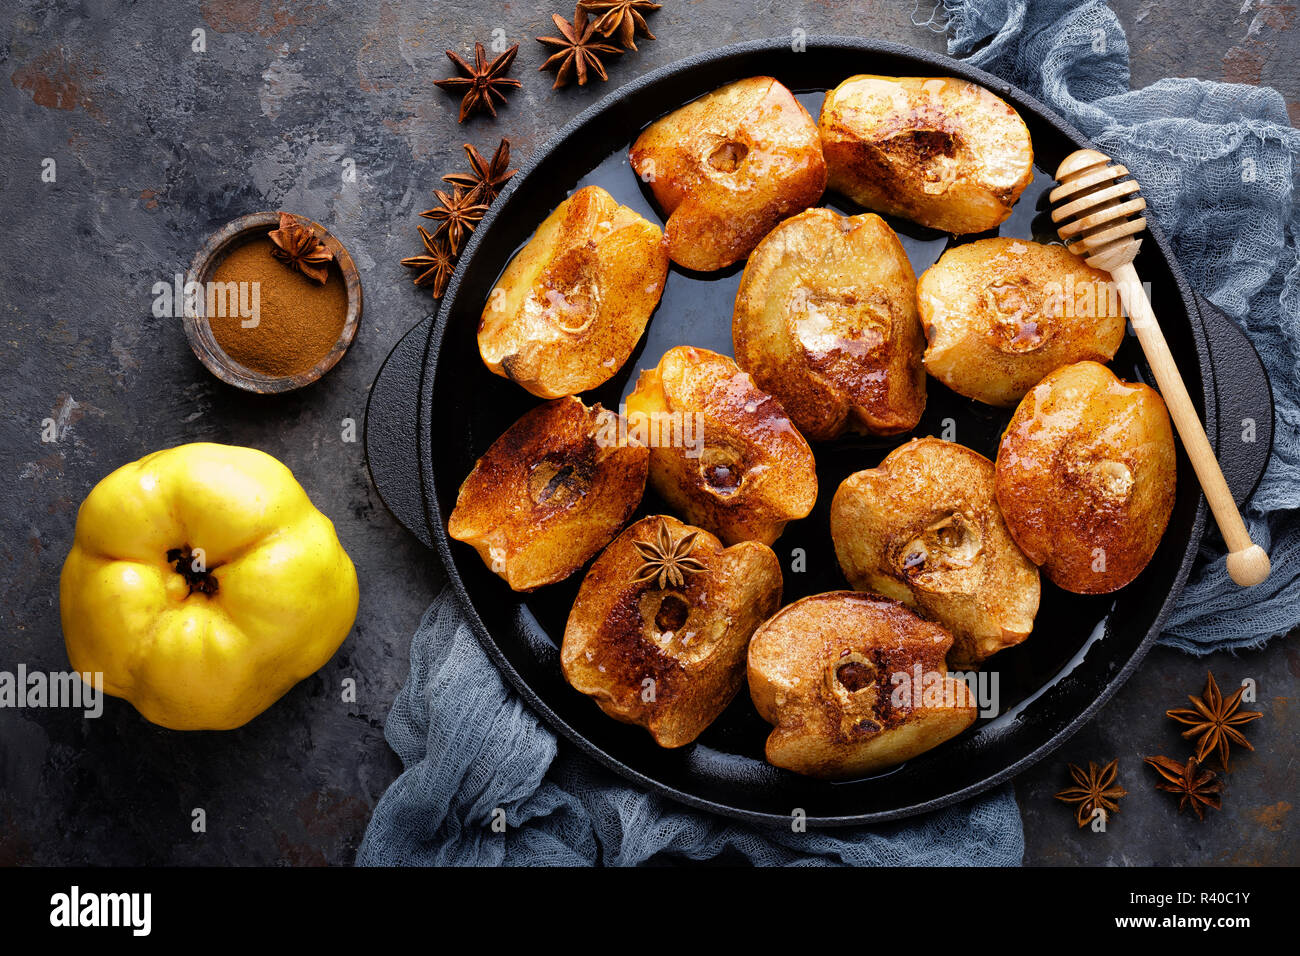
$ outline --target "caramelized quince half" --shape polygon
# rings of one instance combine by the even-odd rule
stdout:
[[[925,406],[925,374],[921,360],[924,341],[916,306],[916,279],[896,233],[877,215],[870,213],[849,217],[816,207],[782,222],[760,242],[746,264],[733,313],[733,340],[738,365],[751,373],[759,386],[777,397],[806,438],[825,441],[849,430],[885,435],[908,431],[917,425]]]
[[[746,649],[754,629],[781,604],[782,578],[778,559],[768,546],[748,541],[726,548],[709,532],[686,525],[669,516],[649,516],[629,527],[598,558],[583,581],[568,620],[560,652],[564,677],[575,689],[594,698],[604,712],[618,720],[644,727],[661,747],[676,748],[692,742],[727,707],[744,681]]]
[[[983,232],[1001,224],[1033,177],[1033,150],[1027,126],[1011,106],[981,86],[957,79],[857,75],[846,80],[825,96],[818,125],[831,187],[869,209],[904,217],[927,226],[959,234]]]
[[[956,667],[975,665],[1002,649],[1017,644],[1030,634],[1041,597],[1038,568],[1023,554],[1010,535],[996,501],[994,464],[970,448],[933,438],[915,439],[890,453],[877,468],[851,474],[838,488],[831,507],[831,532],[840,566],[855,589],[874,591],[916,607],[952,633],[953,645],[950,657]]]
[[[718,270],[745,258],[760,240],[780,220],[806,208],[820,199],[827,180],[816,123],[791,92],[774,78],[763,76],[732,82],[663,117],[644,130],[633,145],[628,158],[635,172],[649,185],[659,205],[668,216],[665,228],[671,260],[686,268],[703,271]]]
[[[787,606],[756,630],[748,650],[748,679],[751,697],[761,716],[775,727],[766,741],[766,757],[773,765],[813,777],[839,779],[858,777],[903,762],[959,734],[974,722],[977,712],[974,696],[966,682],[949,676],[945,655],[952,640],[942,627],[922,619],[902,604],[874,595],[843,591],[812,595]]]
[[[535,396],[551,399],[586,391],[610,379],[630,356],[662,294],[668,267],[668,253],[659,227],[617,201],[599,186],[584,186],[557,207],[508,264],[482,311],[477,340],[482,360],[492,372],[515,381]]]
[[[1025,395],[1001,438],[996,465],[996,494],[1010,532],[1027,556],[1042,567],[1051,581],[1068,591],[1087,594],[1110,593],[1128,584],[1144,569],[1159,545],[1173,509],[1176,485],[1176,452],[1168,412],[1158,392],[1142,384],[1124,382],[1099,363],[1085,361],[1053,371]]]
[[[921,278],[917,288],[918,307],[928,344],[923,361],[928,372],[959,394],[991,405],[1013,407],[1035,383],[1059,367],[1084,360],[1110,361],[1124,339],[1125,321],[1110,274],[1092,268],[1066,248],[1000,236],[950,248]]]
[[[647,474],[648,449],[620,439],[617,415],[596,404],[589,408],[573,396],[539,405],[520,418],[489,447],[462,485],[448,524],[449,535],[474,547],[491,570],[503,578],[514,591],[528,591],[563,580],[584,565],[617,534],[641,502]]]
[[[712,532],[729,544],[749,539],[771,545],[789,521],[809,514],[818,495],[814,455],[777,400],[757,387],[752,378],[727,357],[705,349],[682,346],[667,351],[656,368],[642,372],[635,389],[625,402],[629,434],[650,447],[650,483],[657,493],[691,522]]]

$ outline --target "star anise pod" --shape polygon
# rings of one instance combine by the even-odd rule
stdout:
[[[1118,812],[1117,799],[1127,796],[1127,792],[1117,784],[1117,772],[1118,760],[1116,759],[1100,768],[1090,760],[1086,774],[1079,766],[1069,764],[1068,769],[1076,785],[1055,794],[1055,798],[1064,802],[1077,804],[1076,818],[1079,828],[1089,825],[1096,810],[1101,809],[1103,820],[1108,820],[1110,813]]]
[[[1151,756],[1144,758],[1145,762],[1154,768],[1164,780],[1156,784],[1157,790],[1179,794],[1179,813],[1189,807],[1195,812],[1199,820],[1204,820],[1204,807],[1221,810],[1221,798],[1222,782],[1217,780],[1215,772],[1199,769],[1197,759],[1191,756],[1185,765],[1164,756]]]
[[[401,266],[421,270],[413,281],[419,287],[431,286],[432,297],[439,300],[444,293],[455,266],[455,259],[444,239],[436,238],[422,227],[417,226],[427,253],[401,260]]]
[[[560,48],[540,66],[539,71],[557,67],[557,74],[553,89],[564,86],[575,72],[579,86],[586,84],[589,70],[603,81],[609,79],[599,56],[603,54],[617,54],[622,51],[614,46],[598,42],[594,39],[595,23],[589,24],[586,10],[580,4],[575,10],[572,23],[554,13],[552,17],[561,37],[537,37],[538,42]]]
[[[1231,698],[1224,700],[1211,671],[1209,672],[1205,693],[1199,698],[1188,695],[1194,709],[1173,709],[1166,712],[1167,716],[1190,727],[1181,734],[1186,739],[1198,738],[1195,760],[1202,762],[1217,749],[1220,764],[1225,771],[1230,767],[1228,763],[1230,742],[1238,744],[1253,752],[1253,746],[1237,728],[1263,716],[1261,712],[1239,711],[1244,687],[1239,688]]]
[[[486,160],[472,144],[465,143],[464,148],[471,164],[471,172],[446,174],[442,177],[444,181],[467,190],[481,187],[480,194],[484,203],[491,203],[518,170],[508,169],[510,158],[510,140],[502,138],[491,160]]]
[[[490,62],[487,61],[485,49],[481,43],[475,42],[475,63],[471,65],[453,51],[448,49],[445,54],[464,75],[435,81],[436,86],[454,93],[463,94],[458,119],[462,123],[478,109],[486,109],[492,117],[496,116],[494,98],[501,103],[506,103],[505,90],[519,88],[521,81],[506,76],[518,49],[518,43],[512,46]]]
[[[661,4],[640,0],[582,0],[580,5],[584,10],[596,15],[595,30],[605,37],[613,37],[617,32],[619,40],[626,49],[637,50],[633,37],[638,34],[648,39],[655,39],[644,18],[643,12],[652,12],[661,8]]]
[[[439,205],[418,214],[439,223],[433,233],[435,237],[445,235],[453,255],[459,255],[461,245],[482,218],[488,207],[481,199],[481,187],[465,190],[456,186],[451,196],[440,190],[433,191]]]
[[[279,228],[267,234],[272,244],[271,253],[276,259],[320,283],[326,283],[328,276],[328,263],[334,259],[333,254],[316,235],[311,227],[302,225],[292,214],[280,212]]]
[[[705,570],[705,565],[697,559],[690,556],[695,547],[699,531],[693,531],[674,541],[666,521],[660,517],[656,538],[654,542],[634,541],[634,545],[645,560],[638,569],[631,583],[636,584],[648,582],[658,578],[657,588],[664,589],[669,583],[674,587],[684,587],[686,574],[697,573]]]

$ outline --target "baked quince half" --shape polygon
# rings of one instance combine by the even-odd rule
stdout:
[[[917,287],[918,308],[928,344],[924,358],[926,371],[959,394],[995,406],[1013,407],[1038,381],[1057,368],[1083,360],[1109,362],[1122,343],[1127,325],[1110,274],[1093,268],[1064,247],[999,236],[950,248],[921,278]]]
[[[1029,130],[1012,106],[982,87],[960,79],[857,75],[848,79],[826,95],[820,115],[819,127],[829,186],[871,210],[901,216],[930,227],[958,234],[982,232],[996,227],[1008,217],[1015,202],[1033,179],[1033,153]]]
[[[1041,596],[1038,569],[1021,551],[1009,533],[996,500],[994,464],[970,448],[933,438],[922,438],[895,449],[875,468],[851,474],[838,488],[831,507],[831,532],[840,566],[855,589],[874,591],[920,609],[952,634],[951,662],[962,667],[978,664],[996,652],[1023,641],[1031,631]]]
[[[842,591],[812,595],[790,604],[756,630],[748,649],[748,680],[751,697],[761,716],[775,727],[766,741],[766,759],[775,766],[818,778],[841,779],[857,777],[901,763],[961,733],[975,721],[977,710],[974,696],[966,682],[949,676],[945,656],[952,639],[939,625],[924,620],[900,603],[875,595]]]
[[[608,380],[628,360],[663,292],[668,266],[668,252],[659,227],[617,201],[599,186],[584,186],[557,207],[507,265],[483,309],[478,331],[478,345],[483,361],[493,373],[511,379],[536,396],[551,399],[584,392]]]
[[[682,346],[669,350],[654,369],[642,371],[636,387],[626,402],[627,431],[650,446],[650,483],[658,494],[693,524],[703,527],[730,545],[747,539],[771,545],[788,521],[808,515],[818,495],[815,461],[810,448],[777,399],[758,388],[749,374],[740,370],[730,358],[705,349]]]
[[[885,435],[908,431],[918,424],[925,405],[925,373],[921,360],[924,339],[916,307],[916,281],[911,265],[894,231],[877,215],[870,213],[848,217],[817,207],[785,220],[761,241],[746,263],[733,314],[733,338],[737,363],[751,373],[759,386],[777,397],[806,438],[825,441],[849,430]]]
[[[996,465],[996,495],[1010,532],[1029,559],[1040,565],[1051,581],[1068,591],[1086,594],[1110,593],[1130,583],[1147,565],[1159,545],[1173,510],[1176,487],[1176,452],[1168,412],[1158,392],[1142,384],[1122,381],[1101,364],[1085,361],[1053,371],[1025,395],[1001,438]]]
[[[621,529],[641,502],[647,474],[649,450],[634,442],[620,439],[617,415],[596,404],[589,408],[576,397],[563,397],[536,407],[519,419],[490,446],[462,485],[448,524],[449,536],[474,546],[488,567],[517,591],[528,591],[563,580],[594,557]]]
[[[618,720],[644,727],[661,747],[676,748],[692,742],[727,707],[744,681],[746,649],[755,627],[778,609],[783,581],[778,560],[769,547],[750,541],[724,548],[715,536],[667,516],[649,516],[629,527],[598,558],[583,581],[566,626],[561,651],[562,672],[573,688],[592,697],[604,712]]]
[[[648,185],[667,218],[665,229],[671,260],[688,269],[704,271],[718,270],[744,259],[766,233],[780,220],[818,201],[826,185],[826,171],[815,121],[788,89],[772,77],[760,76],[737,81],[718,89],[665,116],[646,128],[633,144],[628,158],[633,168]]]

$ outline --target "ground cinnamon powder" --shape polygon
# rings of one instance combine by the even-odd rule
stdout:
[[[328,280],[322,285],[272,257],[270,239],[256,238],[233,248],[217,266],[209,280],[214,283],[259,283],[259,321],[255,327],[245,328],[240,314],[208,315],[215,340],[230,357],[250,370],[271,376],[297,375],[309,370],[334,347],[342,331],[347,313],[347,287],[336,265],[330,264]]]

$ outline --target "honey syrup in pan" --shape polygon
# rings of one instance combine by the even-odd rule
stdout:
[[[929,376],[925,413],[913,432],[887,438],[849,435],[827,442],[813,443],[819,486],[816,506],[806,518],[790,522],[772,547],[783,567],[784,583],[783,605],[811,594],[850,588],[837,564],[829,529],[829,505],[840,482],[853,472],[876,466],[890,451],[913,438],[931,435],[965,445],[994,460],[1000,435],[1014,409],[993,408],[957,395]],[[1030,638],[986,661],[980,671],[996,675],[996,715],[982,718],[962,738],[978,733],[996,734],[1020,718],[1026,704],[1068,673],[1106,633],[1114,597],[1073,595],[1054,586],[1043,577],[1040,609]],[[732,357],[732,312],[744,265],[744,261],[714,273],[697,273],[671,264],[662,298],[632,356],[611,380],[581,397],[618,410],[635,387],[639,371],[655,367],[666,352],[677,345],[697,346]],[[1048,213],[1052,174],[1036,165],[1033,179],[1004,223],[989,232],[957,237],[892,216],[882,216],[897,233],[917,278],[950,246],[993,236],[1011,236],[1046,243],[1058,241]],[[743,686],[735,701],[689,750],[691,762],[710,777],[742,779],[747,771],[737,766],[762,761],[763,743],[771,727],[758,716]],[[533,650],[546,656],[555,654],[585,569],[564,582],[521,597],[529,631],[540,646]],[[627,163],[627,143],[574,182],[570,193],[590,184],[600,186],[620,202],[662,227],[665,220],[649,191]],[[1110,366],[1121,379],[1143,381],[1139,350],[1130,333]],[[829,189],[819,205],[853,216],[866,210]],[[647,485],[645,499],[633,521],[646,514],[673,513]],[[814,119],[820,114],[823,90],[797,94]],[[495,436],[480,430],[473,436],[474,454],[480,456]],[[627,727],[625,733],[645,735],[641,728]]]

